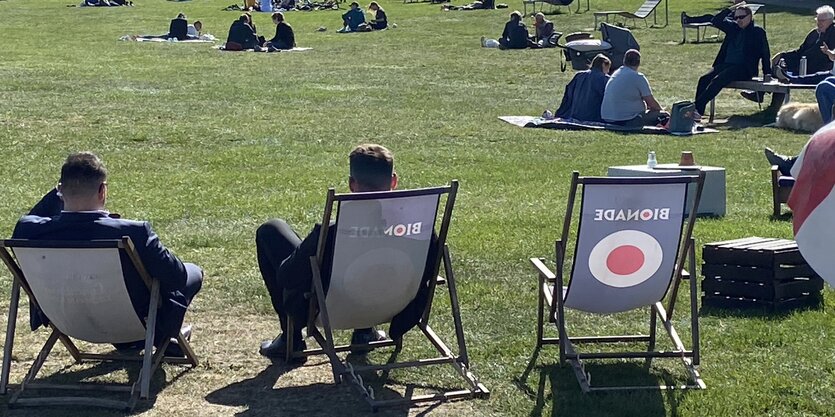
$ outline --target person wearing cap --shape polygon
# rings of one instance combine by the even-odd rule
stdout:
[[[358,31],[361,25],[365,23],[365,18],[364,13],[357,2],[355,1],[350,4],[350,9],[345,13],[342,16],[344,27],[338,32],[351,32]]]
[[[387,17],[385,11],[379,5],[376,1],[372,1],[368,7],[369,10],[375,13],[374,19],[369,22],[369,25],[372,30],[381,30],[387,28]]]
[[[503,49],[523,49],[529,46],[528,42],[529,38],[528,31],[525,25],[522,21],[522,16],[520,12],[515,11],[510,14],[510,19],[506,24],[502,34],[499,40],[500,48]]]

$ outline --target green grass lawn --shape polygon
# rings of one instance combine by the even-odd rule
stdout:
[[[204,22],[204,31],[223,39],[237,13],[220,11],[234,0],[137,0],[134,8],[67,8],[77,0],[0,0],[0,36],[4,41],[0,69],[0,236],[10,236],[16,220],[56,183],[61,162],[70,151],[91,150],[102,156],[110,171],[109,208],[125,217],[150,220],[164,242],[182,258],[204,267],[208,277],[188,320],[195,325],[194,347],[203,361],[197,369],[179,375],[180,368],[168,366],[155,383],[155,398],[138,407],[137,413],[166,416],[227,415],[253,416],[354,415],[368,411],[349,386],[331,386],[330,370],[321,360],[300,369],[272,366],[257,354],[258,341],[276,336],[278,325],[256,266],[254,236],[257,225],[272,217],[285,218],[304,235],[321,216],[327,186],[347,191],[347,154],[358,142],[375,141],[394,150],[401,188],[432,186],[458,179],[462,186],[449,239],[458,280],[466,335],[475,372],[492,391],[491,398],[413,410],[387,410],[381,415],[624,416],[826,416],[835,406],[835,345],[831,341],[835,295],[827,286],[824,308],[773,316],[717,311],[702,315],[703,376],[708,391],[582,395],[569,368],[557,366],[556,349],[544,351],[524,379],[535,341],[535,277],[527,257],[553,257],[553,244],[562,221],[570,174],[605,175],[607,166],[644,163],[648,151],[655,150],[661,163],[676,161],[681,150],[693,150],[698,163],[727,167],[727,217],[698,220],[695,234],[698,244],[753,235],[792,238],[790,221],[772,220],[768,166],[761,151],[765,145],[787,153],[797,152],[809,136],[770,128],[720,129],[719,133],[687,138],[521,129],[496,120],[499,115],[535,115],[555,106],[573,72],[559,73],[559,50],[502,51],[478,48],[480,36],[498,37],[510,11],[523,5],[514,0],[507,11],[444,12],[436,5],[380,1],[397,27],[380,33],[337,34],[341,11],[287,12],[299,45],[314,48],[309,52],[272,54],[222,53],[205,44],[144,44],[118,41],[122,34],[163,34],[178,11]],[[640,21],[634,33],[642,47],[644,71],[662,105],[693,98],[697,78],[709,69],[719,43],[680,45],[679,12],[693,14],[718,10],[725,2],[670,0],[670,26],[646,29]],[[767,26],[772,52],[796,47],[813,24],[812,15],[770,11]],[[573,314],[576,332],[617,332],[641,329],[645,314],[598,318]],[[47,336],[43,331],[30,333],[20,319],[12,377],[17,382]],[[395,372],[385,385],[396,392],[412,381],[421,386],[456,386],[450,371]],[[722,93],[716,105],[719,118],[758,113],[757,106],[732,91]],[[68,355],[59,350],[42,375],[100,377],[101,369],[69,365]],[[647,379],[639,366],[619,362],[589,368],[596,377]],[[589,31],[594,21],[591,12],[551,15],[560,32]],[[120,415],[83,409],[5,410],[1,412],[12,416]],[[654,364],[650,383],[684,375],[677,362]],[[594,0],[591,10],[636,9],[642,1]],[[274,30],[267,14],[254,15],[259,31],[271,36]],[[434,325],[449,335],[450,326],[439,313]],[[427,346],[418,343],[405,354],[428,353]],[[6,294],[10,279],[4,269],[0,289]],[[796,94],[795,100],[814,102],[809,92]]]

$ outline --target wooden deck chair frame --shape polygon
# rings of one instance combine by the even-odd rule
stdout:
[[[634,24],[635,19],[644,21],[645,26],[649,27],[646,19],[647,19],[651,13],[653,16],[653,28],[660,27],[667,27],[669,24],[669,11],[668,0],[660,0],[655,3],[656,0],[646,0],[635,13],[622,10],[614,10],[594,12],[594,27],[598,27],[598,18],[604,18],[608,23],[608,18],[610,15],[614,15],[622,17],[626,19],[632,19]],[[662,1],[664,2],[665,8],[665,22],[663,26],[658,26],[657,11],[658,7]]]
[[[176,338],[186,357],[164,357],[169,340],[152,355],[97,354],[81,352],[71,338],[50,323],[50,335],[20,385],[9,385],[9,379],[12,354],[21,287],[27,295],[33,306],[37,306],[38,302],[30,287],[20,266],[8,249],[20,248],[71,249],[93,248],[98,249],[116,249],[128,256],[139,275],[150,290],[149,314],[144,320],[146,326],[144,352],[152,352],[157,312],[160,300],[160,280],[150,277],[129,237],[117,240],[69,241],[41,241],[13,239],[0,241],[0,256],[12,274],[13,280],[0,379],[0,394],[6,394],[9,388],[17,388],[8,402],[10,406],[53,406],[76,405],[132,410],[138,399],[148,399],[151,378],[162,363],[198,365],[198,359],[182,333]],[[75,362],[138,361],[142,363],[140,372],[135,382],[126,384],[77,383],[69,384],[38,383],[34,380],[58,340],[63,344]],[[91,397],[71,396],[19,398],[24,392],[39,389],[50,390],[127,392],[130,396],[127,401],[121,401]]]
[[[449,186],[402,191],[363,193],[336,194],[333,188],[328,190],[322,225],[331,224],[334,203],[342,201],[378,199],[396,195],[402,197],[417,196],[431,194],[448,194],[443,210],[443,216],[437,236],[438,255],[435,261],[433,275],[438,278],[430,282],[428,302],[417,326],[441,356],[405,362],[395,362],[396,356],[402,348],[402,340],[387,340],[358,345],[335,345],[333,334],[329,319],[321,273],[325,250],[327,233],[321,233],[318,245],[317,255],[310,258],[313,274],[307,329],[308,334],[314,338],[320,347],[292,352],[293,319],[288,319],[287,360],[315,355],[325,354],[330,362],[335,383],[339,383],[345,378],[349,379],[358,389],[373,411],[377,411],[381,407],[406,404],[412,406],[420,403],[469,398],[489,398],[489,391],[470,370],[470,362],[464,336],[457,293],[456,282],[452,267],[450,254],[446,240],[459,182],[452,180]],[[360,373],[368,371],[389,371],[393,369],[448,364],[465,380],[468,387],[464,389],[388,400],[376,400],[373,388],[365,385]],[[448,289],[458,352],[453,352],[429,325],[432,304],[437,285],[445,285]],[[356,349],[386,347],[395,346],[391,357],[386,364],[354,366],[338,357],[337,353]],[[441,262],[443,263],[445,278],[438,277]],[[322,330],[316,327],[317,314],[321,322]]]
[[[536,351],[546,345],[559,345],[559,357],[561,366],[568,360],[583,392],[648,389],[678,389],[685,388],[702,389],[707,388],[698,371],[700,363],[700,336],[698,318],[698,294],[696,274],[695,244],[692,234],[704,180],[704,173],[691,177],[638,178],[620,178],[582,177],[575,171],[572,176],[567,208],[561,238],[556,241],[556,272],[551,272],[540,258],[529,259],[538,272],[538,310]],[[566,247],[578,185],[589,184],[626,183],[630,184],[651,183],[661,183],[681,180],[687,178],[696,188],[692,205],[688,204],[690,213],[684,223],[671,284],[667,292],[668,304],[664,306],[663,299],[650,306],[649,335],[590,336],[568,336],[565,317],[563,274],[566,256]],[[644,359],[649,367],[653,358],[680,358],[692,383],[681,386],[591,386],[591,376],[585,370],[583,360],[608,359]],[[673,315],[681,281],[689,276],[690,289],[690,318],[692,350],[687,350],[673,325]],[[644,342],[648,344],[646,351],[583,353],[576,352],[575,344],[635,343]],[[656,329],[659,321],[676,349],[672,351],[656,351]],[[557,338],[544,336],[546,310],[548,315],[548,322],[556,325],[559,334]],[[691,276],[684,269],[685,259],[689,270],[694,272]]]

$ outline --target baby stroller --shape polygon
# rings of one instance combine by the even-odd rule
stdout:
[[[601,22],[600,29],[602,39],[594,39],[591,33],[583,32],[572,33],[565,37],[566,44],[557,46],[564,49],[564,55],[561,62],[561,71],[566,71],[568,60],[574,70],[586,70],[590,68],[592,59],[598,54],[602,53],[612,61],[611,72],[622,66],[624,53],[630,49],[640,50],[640,45],[628,29],[615,26]]]

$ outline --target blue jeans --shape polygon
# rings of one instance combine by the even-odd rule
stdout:
[[[815,90],[815,93],[824,125],[829,123],[833,120],[832,108],[835,103],[835,76],[830,76],[818,84]]]

